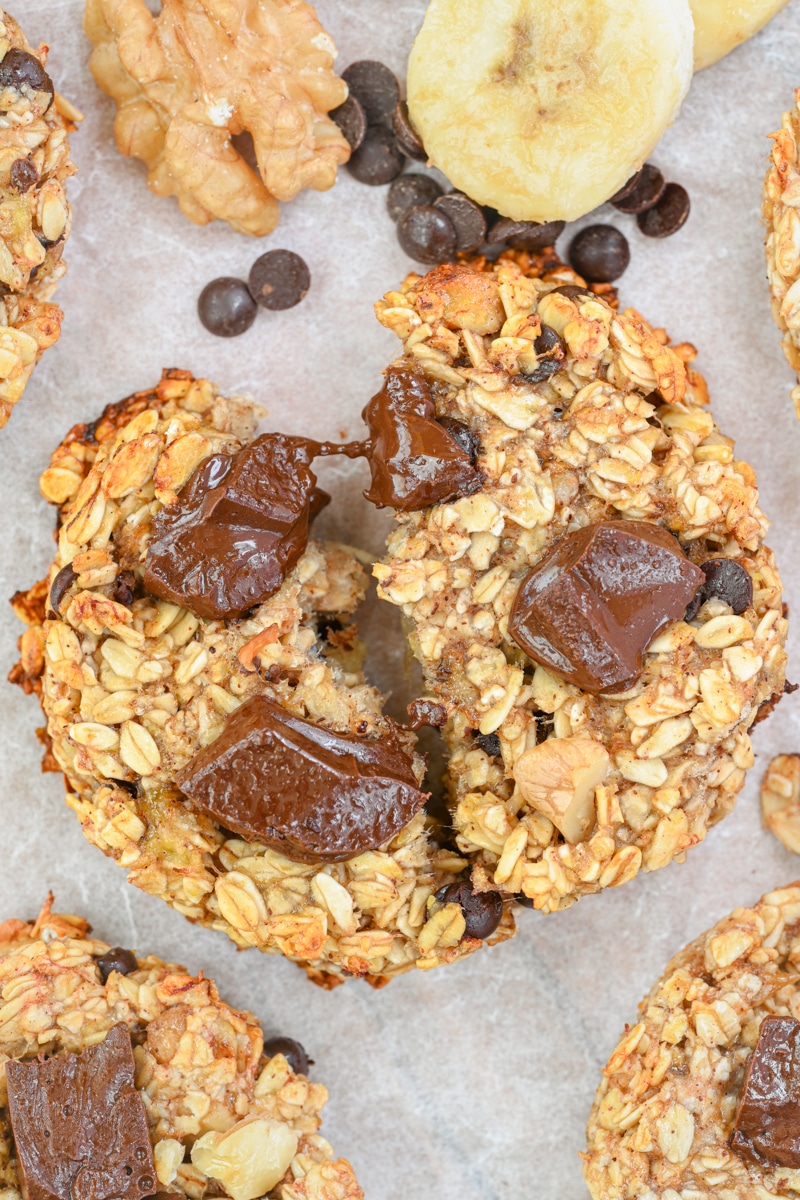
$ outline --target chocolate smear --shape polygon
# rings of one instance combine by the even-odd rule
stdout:
[[[683,553],[676,539],[665,528],[642,521],[615,520],[596,523],[564,535],[545,558],[523,580],[509,617],[509,634],[531,659],[547,667],[561,678],[589,693],[620,692],[632,686],[642,671],[642,654],[661,630],[681,616],[706,577]]]
[[[400,511],[415,510],[471,493],[481,486],[482,478],[471,462],[470,455],[449,431],[436,420],[435,407],[425,378],[406,368],[393,367],[387,372],[384,386],[368,403],[362,415],[369,427],[372,442],[369,455],[372,483],[364,496],[378,507],[388,506]]]
[[[376,741],[331,731],[292,714],[262,695],[246,701],[227,721],[220,737],[199,752],[177,778],[177,784],[195,806],[248,841],[260,841],[295,861],[311,863],[343,861],[385,844],[404,828],[425,803],[427,795],[420,791],[409,757],[391,733]]]
[[[766,1165],[800,1169],[800,1021],[790,1017],[767,1017],[762,1020],[756,1045],[748,1063],[735,1118],[730,1147],[738,1157],[751,1165],[762,1168]]]
[[[131,1037],[127,1024],[114,1025],[103,1041],[84,1050],[81,1054],[63,1053],[38,1061],[6,1063],[8,1106],[24,1200],[135,1200],[155,1194],[157,1182],[143,1099],[135,1086]]]

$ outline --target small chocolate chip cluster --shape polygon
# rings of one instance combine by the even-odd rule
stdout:
[[[253,323],[259,307],[274,311],[289,309],[304,299],[310,287],[311,279],[309,268],[300,256],[289,250],[277,249],[263,254],[253,264],[247,282],[231,276],[219,277],[205,286],[198,300],[198,315],[203,326],[214,335],[224,337],[237,336],[247,331]]]

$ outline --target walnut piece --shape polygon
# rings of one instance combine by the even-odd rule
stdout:
[[[159,15],[152,17],[141,0],[86,0],[84,27],[95,48],[89,61],[97,84],[117,102],[116,137],[119,152],[142,159],[148,167],[148,186],[159,196],[175,195],[182,211],[197,225],[223,219],[235,230],[255,236],[269,235],[278,223],[280,201],[289,201],[303,188],[326,190],[335,183],[337,168],[349,158],[350,147],[327,113],[347,99],[347,86],[332,70],[337,48],[305,0],[164,0]],[[246,145],[233,142],[239,136],[251,138],[258,173],[248,165]]]
[[[528,804],[548,817],[569,843],[584,841],[596,819],[594,789],[603,782],[610,765],[610,756],[602,744],[586,737],[549,738],[525,751],[514,765],[514,777]]]
[[[800,754],[782,754],[772,759],[761,785],[761,802],[763,819],[768,828],[789,851],[800,855]]]

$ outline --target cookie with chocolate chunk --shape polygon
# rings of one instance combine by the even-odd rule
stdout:
[[[387,381],[413,371],[418,391],[427,389],[439,424],[457,421],[472,441],[476,485],[409,505],[398,503],[387,556],[374,570],[382,597],[401,608],[429,691],[446,708],[450,805],[459,848],[475,860],[473,883],[519,894],[545,913],[567,907],[580,897],[681,859],[730,810],[753,758],[748,732],[762,704],[783,692],[786,621],[781,605],[781,582],[769,549],[754,474],[716,425],[690,344],[674,345],[632,309],[620,309],[610,285],[590,286],[551,255],[509,250],[496,261],[448,264],[409,279],[375,306],[379,321],[402,340],[402,352],[387,370]]]
[[[329,986],[351,974],[378,984],[414,966],[426,968],[468,955],[486,938],[501,939],[514,931],[507,904],[484,939],[473,936],[459,906],[436,897],[463,877],[469,862],[448,845],[425,808],[428,794],[415,734],[384,716],[381,697],[361,673],[364,653],[351,618],[366,592],[367,575],[352,548],[313,538],[313,518],[330,499],[317,487],[314,459],[340,448],[278,433],[254,435],[256,411],[244,400],[222,397],[213,384],[170,370],[156,387],[108,408],[97,423],[75,427],[55,452],[41,482],[44,497],[59,506],[58,552],[46,581],[15,602],[28,623],[14,679],[40,694],[47,720],[49,754],[68,779],[68,800],[89,840],[127,869],[131,883],[161,897],[190,919],[224,930],[238,944],[288,956]],[[468,456],[443,428],[439,431],[461,473],[474,473]]]
[[[244,1200],[268,1195],[284,1200],[301,1200],[326,1195],[363,1200],[363,1193],[346,1158],[334,1159],[332,1147],[318,1133],[328,1090],[319,1082],[307,1080],[308,1058],[301,1046],[285,1037],[266,1040],[254,1016],[227,1006],[210,980],[152,956],[140,957],[91,937],[91,926],[79,916],[52,913],[52,895],[34,922],[7,920],[0,924],[0,1051],[4,1067],[4,1098],[0,1108],[0,1175],[6,1188],[31,1200],[67,1200],[80,1195],[131,1200],[168,1193],[177,1200],[204,1192]]]
[[[800,989],[796,967],[800,950],[800,885],[794,884],[766,894],[752,907],[739,907],[675,956],[640,1005],[606,1064],[588,1123],[583,1172],[592,1200],[628,1200],[645,1195],[656,1200],[695,1194],[738,1200],[782,1195],[800,1166]]]

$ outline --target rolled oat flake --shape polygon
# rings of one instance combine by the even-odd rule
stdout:
[[[253,263],[248,280],[248,289],[259,306],[274,311],[289,309],[304,299],[310,287],[311,279],[309,268],[303,258],[291,251],[277,248],[262,255]]]

